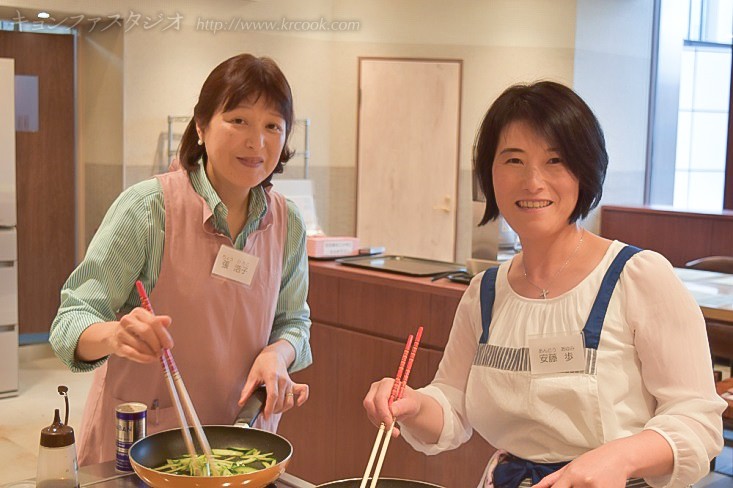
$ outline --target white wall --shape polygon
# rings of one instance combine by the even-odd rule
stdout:
[[[646,158],[653,16],[653,2],[648,0],[578,0],[575,43],[574,88],[590,106],[598,118],[604,131],[610,160],[601,204],[618,204],[641,205],[643,201]],[[600,214],[597,210],[587,220],[586,224],[592,231],[598,231]]]
[[[98,30],[90,32],[82,31],[77,40],[77,180],[77,225],[78,233],[76,256],[79,261],[106,211],[123,186],[123,50],[123,34],[118,28],[105,31]]]
[[[463,86],[461,119],[458,246],[457,258],[460,262],[469,256],[471,235],[470,188],[471,149],[478,124],[493,99],[511,83],[544,79],[573,83],[576,0],[452,0],[380,0],[357,2],[342,0],[322,0],[303,2],[296,0],[251,1],[234,0],[169,2],[161,0],[103,0],[96,2],[77,0],[26,0],[25,7],[41,7],[74,15],[101,16],[132,11],[150,16],[182,14],[181,30],[136,27],[123,34],[123,145],[123,157],[129,183],[153,171],[160,161],[167,114],[190,114],[204,78],[215,65],[230,56],[245,51],[272,57],[279,63],[294,89],[296,116],[312,119],[311,165],[325,176],[315,182],[318,214],[327,233],[346,233],[355,231],[354,187],[349,186],[356,165],[357,69],[359,56],[448,58],[463,60]],[[282,32],[262,31],[214,33],[195,28],[200,19],[219,19],[227,22],[240,18],[244,20],[356,20],[361,28],[351,32]],[[0,6],[14,6],[18,0],[0,0]]]

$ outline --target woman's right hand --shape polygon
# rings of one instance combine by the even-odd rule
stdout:
[[[394,383],[394,378],[384,378],[381,380],[373,383],[363,401],[363,405],[369,419],[375,426],[379,427],[383,423],[388,427],[393,420],[403,421],[419,414],[421,409],[420,394],[412,389],[408,386],[405,387],[402,398],[393,402],[391,406],[389,404],[389,398],[391,394]],[[393,431],[393,437],[399,436],[399,430],[396,425]]]
[[[161,315],[156,316],[142,308],[138,307],[122,317],[116,324],[113,332],[108,338],[108,345],[111,349],[112,354],[141,363],[149,363],[158,361],[163,349],[169,349],[173,347],[173,340],[168,330],[172,320],[169,316]]]

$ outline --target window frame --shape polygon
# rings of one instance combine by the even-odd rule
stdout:
[[[676,167],[677,127],[678,122],[679,78],[672,84],[667,83],[660,87],[660,58],[664,58],[666,72],[670,66],[679,71],[679,64],[676,58],[676,47],[670,50],[670,41],[676,46],[677,40],[684,30],[678,20],[684,19],[683,12],[686,8],[683,2],[675,2],[654,0],[653,20],[649,115],[647,133],[647,147],[643,201],[645,206],[672,206],[674,197],[674,175]],[[723,211],[733,210],[733,61],[731,69],[727,143],[722,206]],[[719,47],[727,44],[690,40],[690,26],[688,21],[684,27],[685,45],[713,45]],[[658,144],[661,139],[674,140],[674,144]],[[733,42],[729,47],[733,50]]]
[[[733,210],[733,61],[731,67],[730,97],[729,100],[728,127],[727,153],[724,188],[723,210]],[[730,49],[733,51],[733,44]]]

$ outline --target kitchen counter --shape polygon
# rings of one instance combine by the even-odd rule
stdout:
[[[388,283],[393,287],[460,299],[468,285],[452,282],[446,279],[442,279],[432,282],[430,278],[416,277],[346,267],[332,261],[315,261],[311,260],[309,265],[311,273],[340,278],[358,278],[361,282],[382,285]],[[675,272],[697,301],[706,319],[717,320],[733,324],[733,275],[722,273],[682,268],[675,268]]]
[[[405,339],[422,325],[424,332],[409,380],[410,386],[417,387],[429,383],[435,374],[448,338],[454,314],[466,286],[443,279],[434,281],[429,278],[414,277],[341,265],[333,262],[310,260],[309,265],[310,282],[308,302],[311,308],[311,343],[314,361],[312,366],[294,374],[293,380],[310,385],[310,398],[306,404],[283,415],[278,432],[293,444],[293,458],[288,467],[290,473],[317,484],[339,479],[357,478],[363,475],[377,431],[366,417],[362,401],[372,382],[387,376],[393,377],[404,349]],[[400,437],[392,440],[381,472],[383,476],[424,481],[446,487],[470,487],[478,484],[484,468],[495,450],[476,433],[472,440],[458,449],[433,456],[426,456],[414,450]]]
[[[722,273],[682,268],[675,268],[675,272],[691,293],[696,300],[706,319],[725,322],[733,326],[733,275]],[[402,275],[346,267],[332,261],[316,261],[310,260],[310,272],[337,278],[342,277],[357,278],[365,283],[382,284],[389,283],[390,286],[402,289],[429,293],[459,299],[466,290],[467,284],[454,283],[446,279],[441,279],[434,282],[427,278]]]
[[[402,289],[433,294],[460,299],[467,287],[465,284],[455,283],[443,278],[432,282],[431,277],[417,277],[388,272],[345,266],[333,261],[321,261],[310,259],[309,264],[309,273],[338,278],[358,279],[363,282],[380,285],[388,284],[392,287]]]
[[[123,474],[116,472],[114,460],[109,462],[87,466],[80,468],[79,475],[80,486],[84,488],[88,486],[114,488],[144,488],[148,486],[134,473]],[[269,485],[265,488],[315,488],[314,485],[299,479],[294,476],[284,473],[276,483]],[[5,485],[3,488],[28,488],[35,487],[35,481],[31,480],[16,482]]]
[[[709,320],[713,320],[726,323],[733,326],[733,275],[724,273],[682,268],[675,268],[675,272],[696,300],[705,318]]]
[[[277,431],[294,445],[294,455],[288,471],[317,484],[337,479],[358,477],[363,473],[376,433],[364,412],[362,401],[372,382],[386,376],[393,376],[403,349],[405,338],[422,324],[424,333],[410,378],[410,387],[420,387],[430,382],[436,371],[447,343],[455,311],[467,286],[442,279],[421,278],[345,266],[333,262],[311,260],[309,264],[310,282],[308,302],[311,307],[311,339],[314,361],[312,366],[293,375],[294,381],[310,384],[310,399],[305,405],[284,415]],[[415,451],[400,438],[392,441],[382,472],[384,476],[421,480],[444,486],[476,486],[494,449],[476,434],[470,442],[456,450],[433,456],[425,456]],[[685,270],[680,277],[693,292],[708,320],[726,306],[703,294],[712,294],[710,284],[699,280],[710,276]],[[714,276],[716,287],[721,293],[731,277]]]

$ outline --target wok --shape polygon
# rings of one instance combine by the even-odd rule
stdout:
[[[211,447],[220,449],[231,447],[250,449],[255,447],[264,453],[272,452],[277,461],[274,465],[252,473],[222,476],[198,477],[168,474],[153,469],[166,463],[166,459],[183,456],[187,452],[180,429],[172,429],[156,433],[137,441],[130,447],[129,454],[131,464],[135,472],[145,483],[154,488],[218,488],[243,486],[249,488],[261,488],[276,480],[285,470],[291,458],[293,450],[292,446],[284,437],[262,430],[248,427],[258,415],[264,403],[266,393],[262,387],[252,395],[240,413],[237,425],[204,426],[203,428]],[[192,428],[191,432],[198,454],[202,452]]]
[[[441,486],[419,481],[415,481],[402,479],[388,478],[381,478],[381,476],[376,485],[377,488],[443,488]],[[361,482],[361,478],[354,478],[335,481],[324,484],[318,485],[317,488],[359,488]],[[369,487],[369,483],[367,483],[367,487]]]

